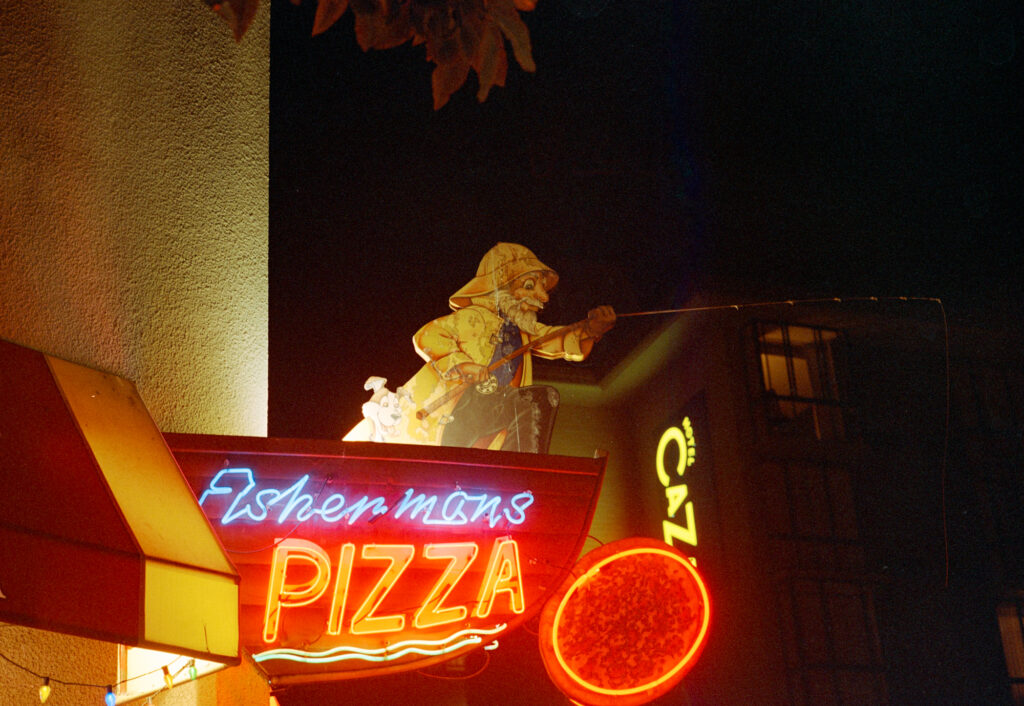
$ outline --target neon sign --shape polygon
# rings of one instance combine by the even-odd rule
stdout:
[[[320,501],[323,488],[315,494],[304,491],[310,479],[309,473],[303,475],[286,488],[258,488],[251,468],[226,468],[216,474],[201,494],[199,502],[201,507],[212,497],[230,500],[230,505],[220,518],[222,526],[241,520],[283,523],[291,519],[302,523],[315,518],[327,523],[347,522],[350,526],[364,516],[369,521],[392,510],[385,497],[364,495],[348,502],[343,494],[333,492]],[[525,511],[533,502],[533,495],[529,490],[514,494],[508,500],[508,507],[503,507],[502,495],[455,490],[445,495],[420,493],[410,487],[394,504],[394,518],[400,518],[408,512],[409,518],[427,525],[465,525],[475,523],[485,518],[491,528],[503,520],[512,525],[522,524],[526,518]]]
[[[428,666],[495,643],[498,636],[537,614],[552,591],[564,580],[584,543],[599,491],[605,460],[498,453],[474,449],[183,435],[167,435],[168,443],[241,577],[240,642],[275,685],[367,676]]]
[[[671,426],[663,432],[659,441],[655,456],[655,466],[658,479],[664,489],[667,505],[666,513],[669,518],[662,521],[664,543],[674,547],[676,540],[695,548],[698,543],[693,500],[688,498],[689,490],[687,484],[676,482],[694,462],[696,458],[696,446],[692,423],[689,417],[684,417],[680,426]],[[666,467],[666,452],[673,443],[677,448],[678,453],[673,478]],[[676,518],[681,507],[684,516],[681,525]]]
[[[483,642],[483,638],[504,632],[508,625],[500,624],[493,629],[476,631],[470,630],[461,630],[439,640],[408,640],[377,649],[365,649],[345,647],[335,648],[322,653],[313,653],[302,650],[285,648],[265,651],[254,655],[254,662],[263,663],[273,660],[291,661],[309,664],[320,664],[342,662],[348,660],[361,660],[367,662],[384,662],[412,655],[434,656],[443,655],[457,651],[467,646],[480,646]]]
[[[469,542],[424,545],[422,557],[432,560],[447,560],[422,602],[413,609],[413,627],[420,631],[463,621],[471,611],[476,618],[487,618],[501,598],[507,601],[507,612],[522,614],[526,605],[516,540],[509,538],[500,538],[494,541],[472,608],[467,603],[445,604],[454,588],[464,576],[479,552],[478,544]],[[381,605],[409,567],[418,551],[412,544],[363,544],[359,553],[362,560],[372,563],[386,562],[383,571],[347,620],[343,618],[352,588],[352,572],[356,551],[355,544],[347,543],[340,547],[333,591],[324,618],[324,630],[331,635],[338,635],[346,630],[352,635],[366,635],[401,632],[406,628],[406,611],[381,615]],[[315,543],[299,539],[283,539],[275,547],[271,565],[263,626],[263,642],[276,643],[282,614],[285,609],[306,606],[319,601],[326,593],[332,574],[330,558],[325,550]],[[315,571],[301,583],[288,583],[289,568],[303,563]]]
[[[675,686],[694,665],[706,643],[710,626],[710,599],[702,578],[682,553],[654,539],[636,538],[612,542],[584,556],[542,612],[540,626],[541,652],[547,671],[557,686],[576,703],[642,704],[659,697]]]

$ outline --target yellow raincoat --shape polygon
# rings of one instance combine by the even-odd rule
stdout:
[[[494,292],[524,274],[535,272],[545,275],[550,290],[558,282],[557,274],[538,260],[532,252],[520,245],[500,242],[485,255],[474,278],[449,299],[454,312],[423,325],[413,338],[415,350],[427,363],[403,386],[402,419],[386,438],[389,443],[440,445],[441,433],[460,394],[454,396],[429,414],[416,416],[430,403],[462,384],[455,369],[460,363],[471,362],[487,366],[491,362],[503,320],[496,310]],[[520,387],[532,384],[532,354],[548,359],[583,360],[590,351],[595,340],[576,328],[566,328],[565,333],[544,341],[521,356],[521,363],[510,385]],[[365,419],[343,438],[347,441],[368,440],[372,431],[370,423]],[[538,323],[536,335],[521,331],[524,346],[535,339],[544,337],[559,328]],[[488,448],[501,448],[502,433],[489,442]]]

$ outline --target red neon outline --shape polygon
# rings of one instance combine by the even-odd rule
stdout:
[[[637,547],[614,553],[598,562],[585,573],[574,581],[561,600],[555,613],[552,629],[552,650],[560,666],[566,675],[580,686],[591,692],[611,696],[625,696],[640,693],[654,688],[664,683],[692,666],[704,645],[709,630],[711,609],[710,600],[705,584],[690,562],[680,553],[666,549],[651,547]],[[569,599],[576,590],[599,572],[601,568],[612,561],[631,555],[644,553],[662,554],[684,567],[696,584],[700,592],[704,607],[702,624],[695,639],[687,652],[675,667],[657,679],[639,686],[623,689],[609,689],[592,684],[583,679],[572,670],[563,657],[559,648],[558,632],[561,615]]]

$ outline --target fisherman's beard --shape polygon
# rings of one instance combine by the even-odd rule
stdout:
[[[523,309],[521,305],[524,301],[540,309],[544,305],[537,300],[530,297],[518,299],[510,292],[504,290],[497,292],[497,308],[500,314],[517,326],[520,330],[532,335],[537,335],[538,329],[537,312]]]

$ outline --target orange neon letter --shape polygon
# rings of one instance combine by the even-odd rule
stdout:
[[[428,544],[424,546],[424,557],[431,559],[449,559],[448,565],[424,602],[416,613],[414,619],[414,628],[425,629],[462,620],[466,617],[468,610],[464,605],[453,606],[442,608],[442,605],[475,558],[479,547],[474,541],[464,543]]]
[[[335,636],[341,632],[343,616],[350,582],[355,551],[355,544],[347,543],[340,547],[337,575],[328,622],[327,632]]]
[[[400,631],[405,627],[405,614],[397,614],[378,616],[374,614],[396,581],[412,561],[415,551],[414,545],[364,545],[362,549],[362,559],[386,559],[389,564],[384,573],[353,617],[350,630],[354,634],[363,634]]]
[[[502,592],[508,593],[512,611],[517,614],[525,612],[525,605],[519,559],[518,546],[515,540],[508,538],[500,538],[495,541],[481,588],[475,613],[477,617],[484,618],[489,616],[497,593]]]
[[[269,643],[276,641],[282,608],[308,605],[317,600],[326,589],[330,576],[330,564],[328,554],[318,545],[309,541],[298,539],[283,539],[276,547],[272,558],[264,621],[263,640]],[[316,570],[315,576],[306,583],[289,585],[286,581],[289,565],[299,562],[311,564]]]

